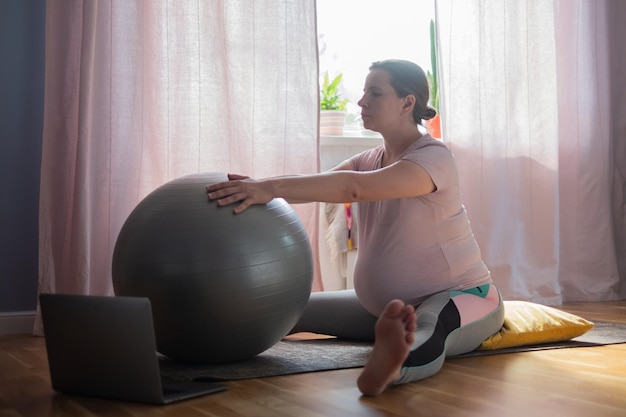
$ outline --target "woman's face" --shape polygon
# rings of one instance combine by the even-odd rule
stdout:
[[[402,109],[406,101],[404,98],[398,97],[396,91],[390,83],[390,76],[387,71],[380,69],[372,69],[366,78],[363,97],[357,103],[361,108],[361,114],[364,127],[367,129],[380,132],[385,130],[387,126],[391,127],[396,126],[403,114]]]

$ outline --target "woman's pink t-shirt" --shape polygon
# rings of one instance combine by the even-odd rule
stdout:
[[[436,187],[436,191],[424,196],[359,203],[359,246],[354,275],[354,286],[359,299],[366,309],[378,316],[390,300],[397,298],[415,306],[432,294],[447,290],[463,290],[491,282],[489,271],[482,260],[480,251],[472,232],[465,208],[461,202],[458,175],[453,155],[443,143],[425,135],[406,150],[401,159],[418,164],[428,172]],[[384,148],[380,146],[354,156],[349,160],[356,171],[380,170]]]

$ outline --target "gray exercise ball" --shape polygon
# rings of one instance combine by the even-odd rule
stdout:
[[[186,176],[172,181],[156,189],[138,204],[123,225],[114,249],[112,268],[115,295],[148,297],[152,305],[158,351],[176,360],[206,363],[226,363],[250,358],[271,347],[287,334],[300,318],[311,292],[313,269],[312,253],[308,235],[297,215],[283,199],[275,199],[265,205],[255,205],[238,215],[232,214],[233,206],[219,207],[208,199],[205,188],[207,184],[228,180],[226,174],[213,172]]]

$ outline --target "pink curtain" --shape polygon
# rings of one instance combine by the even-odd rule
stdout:
[[[625,75],[626,4],[617,0],[530,0],[522,2],[494,0],[461,2],[438,0],[437,9],[441,68],[443,137],[457,157],[466,206],[484,257],[505,298],[530,300],[550,304],[572,301],[612,300],[626,297],[626,174],[626,92]]]
[[[264,0],[183,1],[67,0],[46,4],[46,74],[43,155],[41,170],[39,292],[91,294],[112,294],[111,271],[112,251],[121,226],[134,206],[149,192],[168,181],[187,174],[205,171],[233,172],[258,177],[318,171],[318,74],[314,1]],[[312,248],[317,251],[317,206],[311,204],[295,206],[311,237]],[[35,332],[42,330],[37,319]],[[318,276],[314,288],[321,288]]]

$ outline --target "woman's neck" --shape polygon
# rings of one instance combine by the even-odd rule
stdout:
[[[384,147],[383,166],[389,165],[397,161],[406,150],[414,143],[424,136],[415,125],[411,128],[408,128],[386,134],[382,134],[384,141]]]

